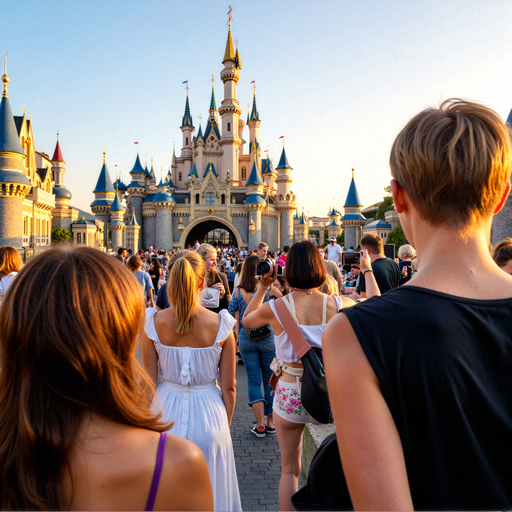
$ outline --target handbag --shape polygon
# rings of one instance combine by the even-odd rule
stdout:
[[[292,317],[287,305],[282,298],[274,302],[275,307],[282,325],[288,336],[304,367],[302,378],[300,380],[302,384],[300,394],[302,403],[307,412],[318,422],[325,424],[334,422],[333,418],[328,394],[327,385],[323,362],[322,349],[315,347],[311,347],[305,339],[293,317]]]
[[[244,331],[247,338],[252,341],[258,341],[262,340],[266,338],[271,334],[272,334],[272,330],[270,325],[266,324],[264,326],[256,328],[251,328],[244,326]],[[238,293],[237,297],[240,297],[240,290],[241,289],[237,288]]]

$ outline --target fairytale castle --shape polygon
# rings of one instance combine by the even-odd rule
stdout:
[[[119,178],[112,182],[105,159],[94,191],[95,199],[90,205],[95,217],[104,224],[103,242],[106,247],[110,238],[110,248],[126,247],[136,251],[141,247],[170,248],[192,246],[196,241],[214,243],[233,244],[241,248],[254,249],[262,240],[274,249],[294,242],[293,213],[296,208],[296,198],[291,189],[291,169],[284,147],[278,164],[275,169],[269,157],[262,158],[259,129],[261,123],[254,92],[252,108],[244,122],[237,97],[237,87],[242,67],[238,48],[234,48],[231,32],[231,16],[229,16],[229,27],[220,76],[224,86],[223,98],[218,109],[213,84],[208,119],[195,129],[188,93],[188,86],[181,126],[182,136],[182,149],[178,157],[173,150],[172,164],[166,177],[158,181],[153,168],[143,167],[138,153],[130,173],[130,183],[124,184]]]

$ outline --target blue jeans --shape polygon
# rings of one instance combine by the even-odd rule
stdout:
[[[247,375],[248,383],[249,405],[259,401],[265,402],[264,411],[264,415],[272,415],[273,397],[271,394],[272,389],[269,382],[272,372],[270,365],[275,356],[274,334],[273,333],[266,338],[260,341],[252,341],[247,338],[242,327],[239,336],[239,347],[245,367]],[[261,389],[262,381],[263,380],[264,398]]]

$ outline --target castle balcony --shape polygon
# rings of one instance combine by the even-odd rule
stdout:
[[[26,199],[35,203],[38,203],[38,206],[45,209],[55,209],[55,196],[52,194],[45,191],[38,187],[33,187],[30,194],[26,196]]]

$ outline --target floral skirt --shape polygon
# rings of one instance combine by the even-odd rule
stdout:
[[[306,423],[320,424],[310,416],[303,406],[301,401],[296,382],[284,382],[280,378],[274,391],[273,411],[282,418],[293,423],[305,424]]]

